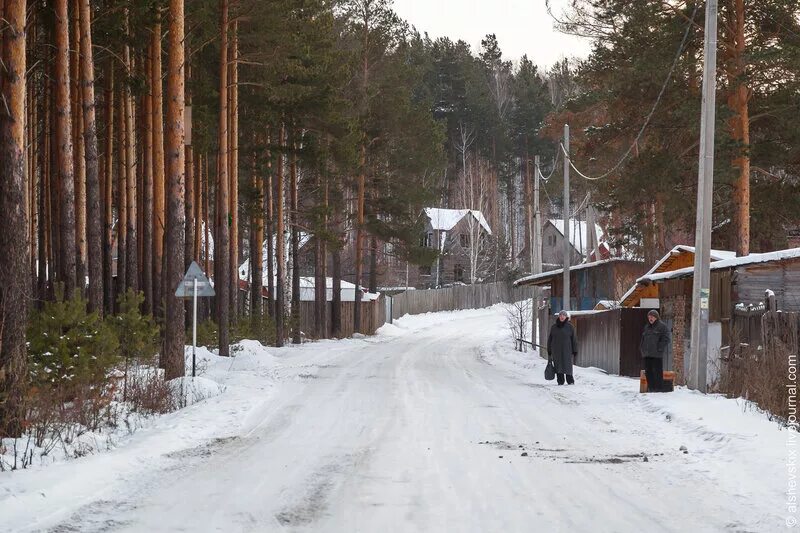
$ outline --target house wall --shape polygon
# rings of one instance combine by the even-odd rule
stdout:
[[[542,262],[556,264],[563,267],[564,237],[553,225],[547,222],[542,230]],[[583,261],[583,257],[574,247],[570,245],[572,254],[570,260],[572,265],[578,264]]]
[[[613,261],[590,268],[570,271],[570,309],[575,310],[592,310],[600,300],[618,300],[631,284],[644,273],[646,267],[642,263],[622,261]],[[551,307],[554,311],[563,308],[563,276],[557,276],[551,282]]]
[[[766,289],[772,290],[775,294],[778,308],[784,311],[800,311],[800,259],[788,261],[756,264],[737,268],[733,276],[734,281],[733,294],[734,303],[742,303],[756,305],[764,301]]]
[[[471,277],[469,249],[461,246],[460,235],[469,235],[469,223],[466,216],[460,222],[449,231],[443,232],[432,228],[430,222],[426,223],[425,234],[432,233],[431,248],[443,250],[441,255],[431,266],[431,275],[422,273],[423,269],[414,266],[419,274],[419,283],[416,288],[432,288],[436,286],[437,279],[436,272],[438,267],[438,282],[440,286],[452,284],[457,282],[470,283]],[[485,239],[489,237],[485,229],[480,225],[480,235]],[[457,276],[457,266],[463,275]],[[479,267],[483,259],[482,257],[479,261]],[[488,252],[484,250],[483,255]]]

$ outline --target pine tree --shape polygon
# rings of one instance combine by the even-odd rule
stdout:
[[[166,146],[168,195],[166,241],[167,267],[164,295],[166,301],[165,346],[164,368],[166,378],[171,379],[183,376],[185,372],[184,353],[184,338],[185,330],[184,305],[175,295],[171,287],[177,287],[183,276],[185,264],[184,254],[185,240],[185,213],[184,196],[185,192],[184,103],[185,78],[184,27],[184,0],[169,0],[169,48],[167,76]]]
[[[1,33],[0,57],[4,72],[0,80],[0,96],[5,103],[0,110],[0,159],[4,162],[0,167],[0,238],[0,337],[0,437],[16,437],[23,431],[24,398],[27,376],[26,337],[25,332],[30,294],[27,259],[28,244],[25,191],[24,154],[26,94],[26,0],[5,0],[3,15],[4,27]]]

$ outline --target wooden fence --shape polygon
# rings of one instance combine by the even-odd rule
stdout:
[[[797,357],[800,352],[800,312],[782,312],[768,311],[762,316],[761,323],[761,334],[762,344],[764,352],[767,357],[776,356],[786,350],[788,354]]]
[[[727,343],[731,348],[733,354],[744,349],[747,351],[751,346],[754,350],[761,344],[762,336],[762,319],[765,314],[765,307],[763,305],[744,308],[737,308],[733,310],[727,341]]]
[[[510,303],[531,298],[533,292],[530,287],[522,287],[516,288],[505,282],[458,286],[448,288],[424,290],[407,291],[391,298],[392,318],[396,319],[408,314],[413,315],[434,312],[484,308],[499,303]]]
[[[378,329],[386,323],[386,307],[384,298],[373,301],[361,303],[361,333],[368,335],[374,335]],[[309,338],[316,338],[315,301],[302,301],[300,305],[300,321],[301,331]],[[341,302],[341,338],[353,337],[354,332],[354,302]],[[327,325],[328,337],[333,336],[332,323],[332,302],[327,302]]]

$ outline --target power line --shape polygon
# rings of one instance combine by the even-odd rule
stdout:
[[[558,161],[561,155],[561,150],[557,149],[556,148],[556,152],[554,156],[553,167],[550,173],[546,178],[542,174],[540,169],[538,169],[539,178],[540,178],[546,183],[552,177],[555,172],[557,168]]]
[[[625,162],[632,152],[634,148],[639,142],[658,107],[685,47],[691,29],[694,24],[694,20],[698,10],[700,2],[696,2],[692,15],[684,33],[682,40],[666,78],[652,107],[636,137],[622,157],[610,170],[599,176],[591,177],[583,173],[577,168],[561,143],[560,144],[561,151],[567,159],[571,168],[580,176],[585,179],[593,181],[604,179],[614,172]]]

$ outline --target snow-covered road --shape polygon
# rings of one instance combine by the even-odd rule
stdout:
[[[683,390],[667,395],[639,395],[637,380],[608,376],[593,369],[577,369],[577,385],[559,387],[542,379],[543,361],[512,351],[501,310],[496,309],[407,318],[375,338],[314,344],[295,349],[244,351],[233,367],[209,369],[209,375],[228,386],[225,393],[177,413],[134,435],[125,446],[96,456],[24,472],[0,474],[0,530],[89,531],[198,531],[477,532],[778,531],[786,528],[786,431],[733,401]]]

